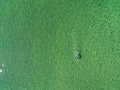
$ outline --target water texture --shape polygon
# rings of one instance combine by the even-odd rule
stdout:
[[[0,90],[120,90],[120,0],[0,0]],[[76,60],[76,55],[75,57],[77,51],[80,51],[81,57],[79,60]]]

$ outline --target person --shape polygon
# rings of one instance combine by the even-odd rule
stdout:
[[[76,51],[76,52],[75,56],[77,60],[81,58],[81,54],[80,51]]]

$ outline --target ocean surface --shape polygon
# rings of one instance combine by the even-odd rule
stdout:
[[[0,0],[0,90],[120,90],[120,0]],[[76,52],[80,52],[80,58],[76,58],[77,56]]]

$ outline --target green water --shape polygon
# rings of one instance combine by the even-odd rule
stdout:
[[[2,68],[2,72],[0,72],[0,90],[120,90],[120,0],[0,0],[0,71]],[[76,60],[75,55],[76,50],[81,51],[81,59]],[[4,64],[4,66],[1,65]]]

